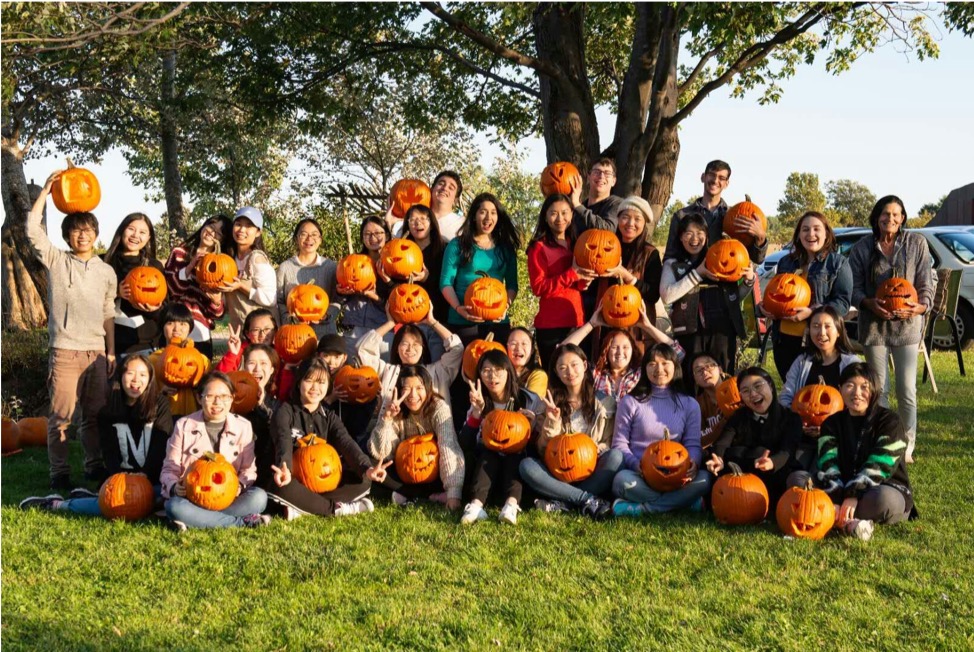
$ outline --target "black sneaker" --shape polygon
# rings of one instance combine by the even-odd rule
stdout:
[[[84,476],[87,481],[97,482],[99,485],[105,481],[109,476],[107,469],[102,466],[91,471],[86,471]]]
[[[41,497],[40,496],[28,497],[19,503],[20,509],[32,509],[30,508],[52,511],[60,508],[64,501],[61,495],[55,494]]]
[[[595,520],[604,520],[608,518],[612,515],[612,504],[597,497],[592,497],[583,504],[581,509],[581,513]]]
[[[76,487],[69,492],[69,498],[73,499],[86,498],[97,498],[99,494],[86,488],[82,487]]]
[[[61,475],[55,476],[50,480],[50,489],[57,491],[69,491],[74,488],[74,484],[71,480],[69,475],[65,474]]]

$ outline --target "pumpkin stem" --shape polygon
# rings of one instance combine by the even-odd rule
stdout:
[[[668,428],[664,426],[663,432],[664,440],[669,441],[671,438],[671,434]]]
[[[826,385],[826,383],[824,377],[825,376],[820,375],[819,378],[819,384],[822,385]]]
[[[217,460],[217,453],[208,451],[204,453],[202,457],[208,461],[212,462]]]
[[[485,339],[485,341],[493,341],[494,339],[494,332],[489,332]]]
[[[740,476],[744,475],[742,470],[739,465],[733,462],[728,462],[728,467],[731,471],[732,475],[736,476]]]
[[[751,199],[749,195],[750,194],[745,194],[745,200],[746,202],[751,203]]]
[[[810,491],[814,489],[814,485],[811,477],[809,477],[806,481],[804,487],[805,491]]]
[[[66,158],[68,169],[71,169],[77,167],[73,161],[71,157],[66,157]]]

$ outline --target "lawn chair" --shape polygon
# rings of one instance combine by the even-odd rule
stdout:
[[[920,345],[924,354],[925,365],[921,383],[925,383],[929,374],[933,391],[937,393],[936,383],[930,363],[928,351],[932,351],[934,336],[948,337],[952,334],[960,375],[966,376],[962,352],[962,347],[956,320],[956,313],[959,299],[962,270],[940,269],[935,270],[938,278],[932,307],[925,316],[925,336]]]

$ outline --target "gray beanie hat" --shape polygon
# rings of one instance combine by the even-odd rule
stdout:
[[[618,214],[628,209],[634,209],[640,211],[644,216],[647,221],[647,225],[655,227],[656,223],[656,219],[649,202],[637,195],[630,195],[621,202],[618,209]]]

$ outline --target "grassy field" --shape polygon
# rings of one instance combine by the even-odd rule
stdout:
[[[16,504],[26,495],[46,493],[46,454],[37,450],[2,459],[2,643],[4,650],[257,649],[421,650],[432,649],[600,650],[807,649],[951,650],[974,649],[974,528],[970,495],[974,440],[974,353],[965,356],[970,375],[962,379],[948,354],[935,354],[940,395],[920,386],[920,441],[911,474],[922,519],[878,531],[870,543],[832,536],[820,543],[784,540],[772,524],[733,529],[717,525],[710,515],[667,515],[645,520],[594,523],[582,517],[525,512],[517,527],[502,527],[493,519],[465,529],[441,509],[380,506],[373,515],[342,519],[306,518],[253,530],[174,533],[153,522],[133,525],[18,510]]]

